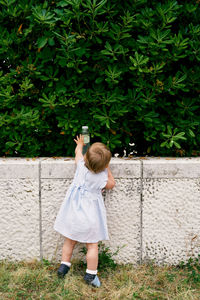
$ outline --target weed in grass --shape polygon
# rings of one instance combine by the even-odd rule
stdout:
[[[113,258],[115,256],[119,253],[120,249],[120,247],[117,248],[116,252],[112,253],[109,247],[106,247],[102,242],[100,243],[99,244],[99,267],[98,265],[99,270],[101,270],[105,268],[109,268],[115,270],[117,265]]]
[[[42,261],[44,265],[44,266],[48,266],[53,265],[51,264],[53,263],[48,260],[43,258]]]
[[[165,275],[167,279],[169,282],[173,282],[176,276],[177,275],[166,272]]]
[[[4,267],[0,269],[0,292],[3,292],[7,290],[8,289],[8,285],[10,280],[10,275],[7,271],[5,267]]]
[[[141,299],[138,293],[136,292],[134,292],[132,296],[132,300],[137,299]]]
[[[189,282],[197,284],[200,286],[200,255],[199,253],[197,258],[192,258],[191,256],[185,264],[182,260],[178,267],[182,268],[187,270],[187,278],[186,280],[189,284]]]
[[[105,270],[109,268],[110,269],[115,270],[117,266],[117,264],[113,258],[113,257],[117,255],[122,248],[126,246],[124,245],[121,247],[118,246],[116,251],[113,254],[110,249],[110,248],[103,243],[99,241],[98,248],[99,253],[98,258],[98,270],[101,271]],[[85,256],[87,252],[87,248],[85,246],[81,249],[81,253],[85,254]],[[83,261],[80,261],[80,265],[84,267],[85,268],[87,264]]]
[[[153,260],[149,260],[145,263],[143,264],[147,267],[148,273],[148,274],[153,275],[155,275],[156,264],[154,260],[152,259]]]

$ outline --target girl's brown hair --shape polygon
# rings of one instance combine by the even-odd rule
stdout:
[[[85,155],[85,166],[91,171],[95,173],[98,173],[102,171],[106,168],[109,163],[112,156],[111,152],[105,144],[98,142],[97,142],[93,144],[87,149],[87,151]]]

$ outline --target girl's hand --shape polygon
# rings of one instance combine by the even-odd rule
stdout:
[[[77,138],[73,140],[75,141],[77,145],[76,144],[75,155],[75,161],[77,164],[79,160],[83,158],[82,151],[84,144],[85,146],[84,142],[84,138],[83,135],[80,134],[80,135],[76,137]]]
[[[73,140],[75,141],[77,145],[83,145],[81,146],[85,145],[84,142],[84,136],[80,134],[79,136],[77,135],[76,139]]]

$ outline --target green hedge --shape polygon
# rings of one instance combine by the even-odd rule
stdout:
[[[107,144],[113,152],[122,155],[124,150],[137,156],[143,155],[164,156],[192,156],[198,154],[200,143],[200,36],[200,1],[157,1],[133,0],[129,1],[83,0],[40,1],[36,0],[0,0],[0,155],[28,157],[39,156],[73,156],[75,146],[73,139],[80,131],[82,125],[89,125],[92,141],[101,141]]]

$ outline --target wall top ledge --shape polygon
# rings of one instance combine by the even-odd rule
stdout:
[[[200,159],[199,157],[195,158],[178,158],[172,159],[172,158],[152,159],[143,161],[143,178],[176,178],[200,178]]]
[[[116,178],[141,178],[141,166],[143,170],[143,178],[196,178],[200,177],[200,157],[153,157],[145,156],[147,157],[117,158],[113,157],[111,160],[111,167],[113,174]],[[0,178],[4,179],[7,178],[37,178],[39,173],[39,162],[41,162],[41,178],[48,178],[52,179],[61,178],[73,178],[75,169],[75,164],[74,157],[22,157],[7,157],[9,158],[0,157]]]
[[[41,165],[41,178],[44,179],[69,178],[73,178],[76,166],[75,167],[75,162],[73,158],[64,158],[53,160],[50,158],[45,159],[47,160],[42,160]],[[112,158],[111,163],[111,167],[113,174],[116,178],[139,178],[141,173],[141,164],[139,160],[132,160],[130,165],[130,160],[116,158]]]
[[[183,158],[169,157],[144,157],[122,158],[117,158],[113,157],[111,161],[111,169],[115,178],[122,178],[126,179],[131,178],[141,178],[141,171],[143,171],[143,178],[200,178],[200,157],[187,157]],[[29,178],[35,179],[39,177],[39,164],[41,161],[41,178],[46,179],[73,178],[76,166],[75,165],[74,157],[37,157],[33,158],[19,157],[7,157],[9,158],[0,157],[0,179],[6,179]]]
[[[169,161],[193,161],[195,162],[200,161],[200,156],[198,157],[158,157],[150,156],[147,156],[143,157],[130,157],[132,158],[126,157],[112,157],[111,163],[112,162],[117,163],[121,162],[123,163],[137,161],[137,160],[140,161],[140,160],[145,161],[154,161],[152,160],[159,161],[164,161],[162,162]],[[3,163],[22,162],[26,161],[27,162],[50,161],[74,161],[74,157],[0,157],[0,163]]]

